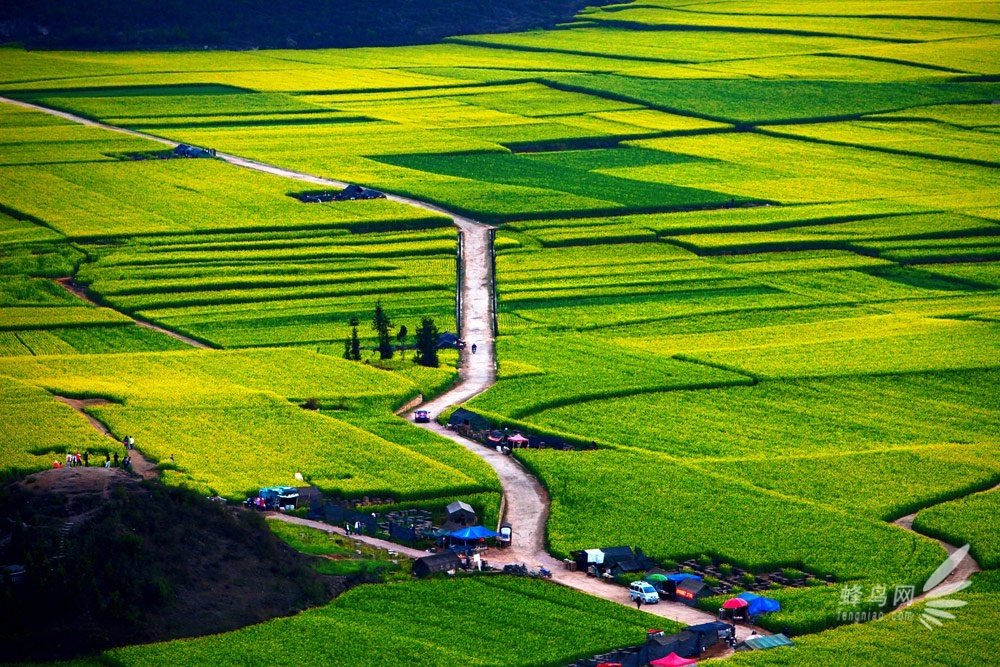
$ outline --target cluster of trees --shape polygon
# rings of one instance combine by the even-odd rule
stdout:
[[[421,365],[435,368],[439,366],[437,347],[439,332],[432,318],[423,317],[416,336],[416,347],[415,362]],[[377,336],[377,349],[381,360],[391,360],[396,350],[392,341],[395,326],[379,300],[376,304],[370,326]],[[344,359],[357,361],[361,359],[361,347],[358,333],[359,321],[356,317],[350,321],[351,335],[344,343]],[[395,334],[396,344],[405,356],[409,331],[405,325],[401,325]]]

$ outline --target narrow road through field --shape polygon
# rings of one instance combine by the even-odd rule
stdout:
[[[347,535],[345,529],[325,523],[302,518],[277,512],[268,512],[266,518],[269,520],[282,522],[348,537],[374,547],[397,553],[413,559],[427,555],[426,552],[365,535]]]
[[[553,580],[582,592],[626,605],[632,605],[626,589],[588,576],[584,573],[567,571],[562,562],[551,556],[546,550],[546,525],[549,514],[549,496],[539,481],[515,459],[462,437],[437,423],[434,418],[449,407],[463,403],[489,388],[496,381],[496,353],[492,327],[493,319],[492,252],[489,227],[457,216],[456,223],[463,232],[464,277],[461,296],[462,314],[461,338],[469,344],[461,357],[459,382],[453,389],[418,407],[431,412],[431,423],[420,425],[464,447],[491,465],[501,481],[505,506],[503,519],[512,524],[512,545],[507,549],[489,551],[488,560],[493,565],[521,563],[532,569],[543,566],[553,572]],[[716,620],[714,616],[679,603],[666,602],[642,607],[646,612],[686,624],[696,624]],[[477,353],[471,354],[472,343],[477,344]],[[399,199],[408,203],[413,200]]]

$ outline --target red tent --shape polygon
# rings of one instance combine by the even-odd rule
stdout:
[[[745,600],[741,598],[733,598],[724,602],[722,606],[723,609],[741,609],[747,607],[749,603]]]
[[[518,432],[512,436],[508,437],[508,443],[515,444],[513,445],[525,444],[529,442],[528,438],[527,438],[520,434]]]
[[[674,653],[672,653],[662,658],[660,658],[649,663],[651,666],[662,667],[679,667],[687,665],[692,665],[698,663],[697,659],[683,658]]]

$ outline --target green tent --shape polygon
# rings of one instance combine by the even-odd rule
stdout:
[[[745,648],[742,650],[765,650],[785,646],[794,646],[793,642],[783,634],[778,634],[767,636],[759,636],[747,638],[744,642]]]

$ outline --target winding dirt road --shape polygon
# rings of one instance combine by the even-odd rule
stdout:
[[[462,314],[461,336],[469,345],[461,357],[459,370],[460,382],[451,390],[421,406],[435,416],[447,408],[467,401],[492,386],[496,378],[496,357],[493,324],[492,246],[489,226],[455,214],[434,204],[399,195],[387,194],[389,200],[450,217],[462,232],[463,253]],[[549,555],[546,549],[545,528],[548,517],[549,498],[541,483],[515,460],[452,433],[433,422],[425,427],[454,441],[483,459],[493,467],[500,479],[505,501],[505,518],[513,524],[513,546],[502,554],[490,553],[490,559],[499,562],[523,563],[531,567],[544,566],[553,571],[555,581],[584,592],[626,605],[631,604],[624,589],[564,569],[561,562]],[[344,188],[348,183],[301,172],[217,151],[216,157],[232,165],[316,185]],[[99,122],[69,113],[26,102],[0,97],[0,102],[38,111],[84,125],[146,139],[175,148],[180,142]],[[713,616],[678,603],[664,602],[644,607],[647,612],[684,623],[692,624],[716,620]],[[199,348],[205,345],[148,323],[136,322],[165,332]],[[84,298],[88,297],[65,283],[64,287]],[[477,347],[477,353],[470,353],[473,342]],[[402,554],[403,548],[393,545]]]
[[[932,593],[943,587],[951,587],[968,580],[976,573],[981,571],[981,567],[971,554],[966,553],[956,565],[950,574],[931,589],[916,596],[911,602],[903,606],[908,606],[922,600]],[[929,538],[913,528],[913,523],[918,513],[913,513],[895,520],[893,524],[929,539],[933,539],[941,545],[950,557],[961,548],[935,538]],[[989,490],[994,491],[1000,490],[1000,484]]]

